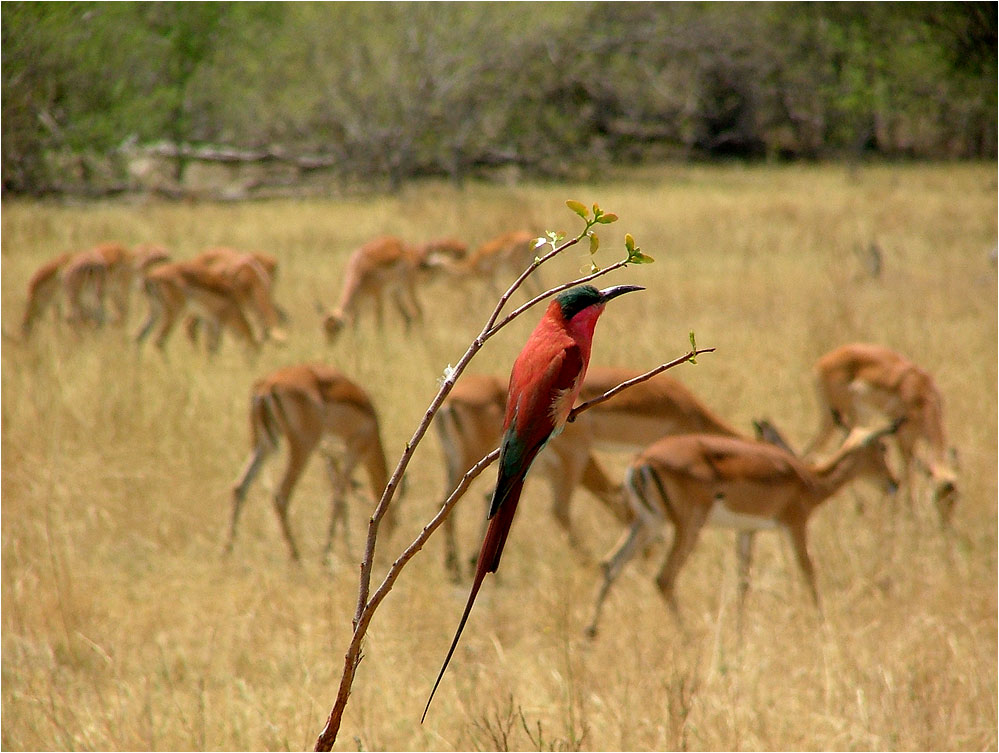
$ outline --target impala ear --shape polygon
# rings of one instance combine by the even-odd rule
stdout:
[[[752,423],[755,431],[756,439],[776,446],[792,455],[797,456],[797,453],[792,449],[778,429],[773,424],[769,419],[764,418],[759,420],[754,419]]]

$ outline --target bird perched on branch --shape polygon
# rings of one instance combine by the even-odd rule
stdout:
[[[456,647],[485,575],[497,570],[529,468],[546,443],[564,427],[580,391],[589,360],[595,325],[607,302],[625,293],[644,289],[633,285],[621,285],[600,290],[590,285],[581,285],[562,292],[551,303],[514,363],[510,378],[499,464],[498,478],[488,514],[489,523],[482,544],[470,593],[460,622],[423,714],[424,718]]]

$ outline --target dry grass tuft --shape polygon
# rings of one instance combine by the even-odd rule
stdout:
[[[938,532],[929,504],[894,516],[873,491],[860,487],[865,513],[846,491],[817,514],[810,529],[827,620],[813,612],[787,547],[778,537],[760,537],[743,637],[734,632],[735,567],[731,534],[705,533],[677,587],[691,635],[682,637],[656,594],[652,579],[661,552],[628,568],[611,597],[596,641],[581,636],[598,578],[595,566],[576,559],[549,516],[546,484],[528,490],[500,575],[488,583],[425,726],[418,719],[466,594],[442,571],[443,548],[434,542],[413,562],[374,620],[340,738],[341,749],[573,750],[588,749],[995,749],[997,745],[996,387],[997,383],[996,186],[994,166],[679,168],[643,171],[602,185],[413,187],[393,198],[190,206],[157,202],[71,206],[6,200],[2,217],[3,307],[2,744],[5,749],[298,749],[311,747],[334,698],[356,593],[356,564],[339,541],[332,573],[318,564],[328,510],[325,477],[317,462],[308,470],[291,507],[306,563],[290,566],[267,500],[280,460],[253,490],[233,557],[220,557],[232,484],[247,449],[246,404],[250,383],[269,369],[300,360],[325,358],[368,386],[380,411],[390,460],[399,457],[447,362],[456,362],[490,306],[481,294],[437,285],[422,296],[430,312],[424,330],[404,337],[393,318],[383,334],[366,321],[331,349],[324,344],[313,302],[334,303],[346,254],[376,233],[395,233],[419,241],[447,233],[476,244],[510,227],[573,227],[564,199],[594,200],[623,219],[603,232],[601,259],[618,255],[627,230],[658,263],[617,273],[606,283],[637,282],[649,288],[609,310],[597,332],[593,362],[645,367],[684,353],[689,330],[718,351],[674,372],[717,411],[748,431],[752,418],[769,415],[799,447],[818,425],[808,368],[821,353],[848,340],[870,340],[894,346],[934,372],[943,391],[951,440],[960,450],[962,491],[952,536]],[[230,339],[212,361],[175,336],[166,356],[136,349],[117,328],[79,337],[47,320],[29,343],[16,337],[28,278],[39,263],[64,250],[106,240],[164,243],[180,258],[216,243],[265,250],[281,259],[278,298],[291,314],[289,342],[250,361]],[[380,545],[386,561],[429,519],[440,499],[443,468],[432,436],[414,460],[395,538]],[[582,492],[572,513],[596,558],[611,548],[619,530]],[[485,348],[476,368],[504,374],[536,317],[531,314]],[[465,548],[474,548],[486,481],[480,481],[458,511]],[[575,275],[582,260],[573,252],[544,273],[549,282]],[[862,251],[875,242],[884,254],[881,278],[867,276]],[[359,500],[352,507],[354,557],[358,556],[366,513]],[[618,472],[628,458],[606,456]]]

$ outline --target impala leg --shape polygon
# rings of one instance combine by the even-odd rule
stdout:
[[[254,284],[250,293],[254,311],[263,332],[261,339],[267,339],[273,336],[279,340],[284,338],[283,333],[275,333],[279,323],[279,317],[272,300],[269,287],[262,284]]]
[[[79,326],[86,324],[92,324],[99,327],[103,324],[101,301],[103,297],[103,277],[95,271],[82,272],[75,280],[67,294],[70,320],[74,325]],[[93,301],[88,302],[88,291]]]
[[[254,351],[258,350],[260,346],[258,342],[251,326],[242,307],[235,303],[231,302],[227,302],[224,317],[224,323],[250,347]],[[216,341],[211,349],[215,353],[218,349],[218,342]]]
[[[814,567],[807,548],[807,538],[806,527],[804,523],[795,523],[787,526],[786,530],[795,553],[796,559],[804,577],[814,603],[820,614],[823,612],[817,588]]]
[[[163,306],[159,299],[151,295],[147,295],[148,303],[148,313],[145,321],[135,336],[136,343],[141,344],[148,336],[159,319],[164,315],[163,310]]]
[[[288,546],[291,558],[297,562],[301,559],[291,531],[288,516],[288,509],[292,492],[305,467],[316,442],[314,440],[310,442],[288,442],[288,464],[283,478],[273,498],[273,504],[279,520],[282,534]]]
[[[449,574],[452,581],[458,584],[461,580],[461,570],[459,562],[459,555],[456,542],[456,534],[454,528],[453,515],[449,515],[444,521],[443,525],[444,529],[445,557],[444,565],[446,570]]]
[[[623,524],[629,524],[634,520],[635,514],[627,503],[621,484],[612,483],[591,453],[583,470],[580,483],[603,503],[606,508]]]
[[[593,608],[590,622],[585,629],[585,634],[592,639],[597,633],[597,624],[603,604],[613,583],[621,573],[625,564],[633,557],[637,550],[645,546],[652,537],[652,533],[644,520],[636,519],[627,532],[623,535],[615,549],[600,565],[603,575],[603,580],[597,595]]]
[[[407,305],[402,289],[397,287],[392,290],[391,294],[393,303],[403,319],[405,328],[407,331],[410,329],[414,319],[414,315]]]
[[[137,344],[141,345],[149,334],[156,322],[157,316],[151,304],[150,311],[145,321],[136,334],[134,339]]]
[[[684,627],[682,617],[675,599],[675,581],[683,565],[691,553],[699,535],[700,530],[707,518],[707,511],[702,508],[695,508],[687,519],[680,523],[675,525],[674,536],[671,548],[656,578],[656,583],[661,595],[666,602],[681,629]]]
[[[221,345],[222,330],[220,321],[217,319],[207,324],[206,343],[206,348],[209,354],[213,355],[218,353]]]
[[[455,407],[445,403],[441,408],[434,422],[443,451],[445,473],[443,505],[457,487],[466,471],[478,461],[479,457],[470,457],[473,453],[462,440],[462,423]],[[453,582],[458,583],[462,577],[455,519],[457,512],[455,508],[443,521],[445,552],[444,565]]]
[[[351,472],[351,465],[348,460],[341,469],[338,464],[336,458],[330,454],[325,454],[327,472],[331,486],[330,511],[330,519],[324,551],[324,561],[328,563],[331,559],[333,543],[338,523],[342,523],[345,544],[349,557],[351,548],[347,518],[348,514],[346,499],[347,488]]]
[[[164,294],[170,298],[159,298],[160,308],[159,325],[154,343],[158,349],[163,350],[175,324],[184,306],[183,293],[172,291]]]
[[[754,540],[754,531],[738,531],[737,538],[737,549],[738,571],[738,632],[742,633],[744,606],[749,587],[749,578]]]
[[[269,447],[264,444],[258,444],[251,452],[246,461],[238,479],[233,487],[232,500],[232,508],[229,537],[223,553],[231,553],[234,545],[239,517],[249,489],[252,484],[269,453]]]
[[[199,339],[199,334],[202,324],[202,320],[198,315],[190,314],[184,319],[184,328],[188,339],[192,346],[197,346]]]
[[[450,574],[451,580],[457,583],[461,581],[461,571],[454,518],[456,513],[452,510],[451,514],[446,517],[443,523],[445,551],[445,558],[444,563],[446,571]],[[449,456],[445,452],[445,458],[447,467],[445,484],[446,494],[445,500],[456,487],[463,473],[455,473],[449,460]]]
[[[117,273],[113,279],[112,294],[112,303],[114,304],[116,316],[115,324],[124,324],[127,320],[130,312],[131,300],[131,286],[132,280],[130,274]]]
[[[415,277],[410,277],[406,283],[406,294],[411,306],[413,316],[416,321],[422,321],[424,317],[424,312],[416,291]]]
[[[552,465],[547,470],[552,492],[552,514],[560,528],[565,532],[572,548],[581,553],[586,554],[582,546],[573,531],[569,512],[572,495],[582,476],[583,468],[578,458],[573,457],[571,453],[560,454],[556,452],[556,448],[552,447],[547,450],[550,455],[546,460]]]
[[[175,314],[171,311],[167,310],[161,319],[155,340],[155,344],[158,349],[163,350],[175,324]]]
[[[948,479],[941,481],[935,480],[932,494],[934,506],[936,507],[939,521],[940,529],[945,532],[949,530],[954,507],[957,500],[958,494],[957,488],[954,481]]]
[[[914,442],[910,438],[908,434],[904,434],[900,431],[897,437],[902,466],[901,473],[902,482],[905,486],[905,495],[909,516],[913,515],[916,508],[916,485],[914,481],[915,474],[914,470]]]
[[[97,276],[94,280],[92,295],[93,300],[89,306],[81,302],[82,307],[81,312],[84,316],[85,320],[89,320],[93,325],[99,328],[105,324],[106,319],[106,315],[104,302],[105,298],[105,281],[103,276]]]

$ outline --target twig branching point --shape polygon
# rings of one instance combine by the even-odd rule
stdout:
[[[381,583],[372,594],[370,587],[378,529],[412,457],[438,410],[469,362],[490,338],[516,318],[540,302],[568,288],[588,282],[629,264],[649,263],[653,260],[640,252],[630,234],[626,235],[627,257],[603,269],[598,269],[593,265],[591,273],[548,290],[515,309],[498,322],[501,311],[527,278],[540,266],[585,238],[590,238],[591,254],[596,248],[593,226],[614,223],[618,216],[603,211],[594,203],[592,218],[588,209],[581,202],[567,201],[566,205],[586,222],[585,230],[562,244],[561,234],[549,233],[547,238],[540,238],[537,249],[550,243],[552,250],[534,260],[501,297],[479,334],[456,364],[446,368],[438,391],[405,449],[370,519],[364,554],[361,562],[357,606],[352,622],[354,631],[344,658],[344,668],[337,694],[326,723],[315,744],[316,751],[332,751],[351,690],[354,676],[363,656],[362,643],[374,613],[392,588],[405,566],[443,522],[474,479],[498,457],[499,449],[494,450],[468,470],[436,514],[392,564]],[[712,349],[697,350],[695,345],[689,353],[616,387],[603,395],[575,408],[571,414],[571,421],[581,412],[629,387]]]

